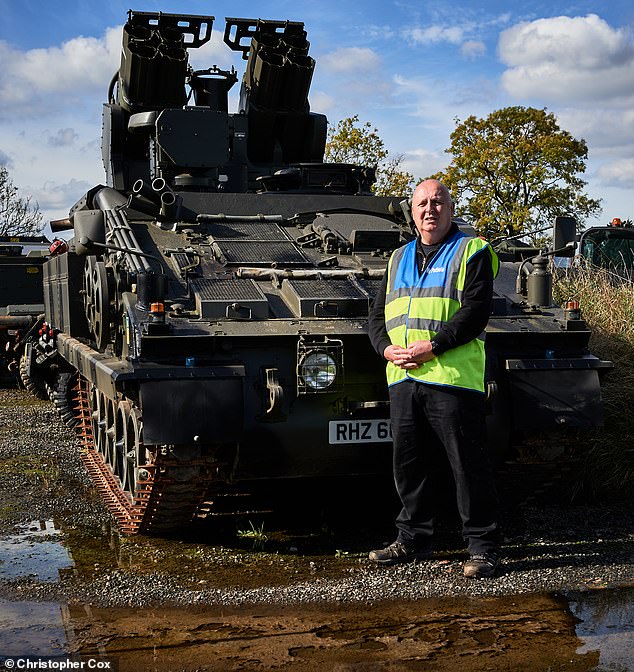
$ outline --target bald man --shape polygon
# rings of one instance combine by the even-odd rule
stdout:
[[[412,200],[412,215],[417,233],[416,239],[396,250],[391,256],[382,286],[370,310],[369,334],[373,347],[386,361],[393,440],[394,477],[402,508],[396,519],[397,539],[386,548],[370,551],[369,559],[379,564],[390,565],[423,559],[431,555],[436,500],[432,472],[432,455],[437,448],[446,454],[455,480],[457,505],[470,556],[464,567],[464,575],[470,578],[492,577],[499,567],[499,536],[496,489],[485,443],[485,366],[484,331],[490,314],[494,279],[498,269],[497,257],[486,241],[464,234],[452,220],[454,205],[447,187],[437,180],[425,180],[416,187]]]

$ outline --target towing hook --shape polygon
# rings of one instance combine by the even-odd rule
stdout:
[[[490,403],[497,394],[498,390],[498,386],[496,381],[488,381],[486,385],[486,401]]]

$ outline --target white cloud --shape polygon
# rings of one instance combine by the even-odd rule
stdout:
[[[405,36],[416,44],[425,45],[436,44],[442,42],[448,42],[451,44],[460,44],[464,37],[464,29],[458,26],[450,26],[434,25],[424,28],[416,27],[405,31]]]
[[[105,101],[109,83],[120,65],[122,26],[107,29],[101,38],[75,37],[58,46],[21,51],[14,48],[7,42],[0,41],[0,121],[17,116],[46,117],[61,106],[85,102],[89,99]],[[214,65],[226,70],[235,62],[240,61],[240,55],[234,54],[224,45],[221,32],[213,31],[212,40],[198,49],[189,50],[189,59],[194,69],[206,69]]]
[[[59,147],[71,145],[80,137],[73,128],[63,128],[65,129],[60,129],[53,135],[48,138],[48,144],[55,147]]]
[[[319,60],[319,68],[330,73],[366,73],[381,66],[381,58],[371,48],[350,47],[348,48],[340,48],[330,53],[321,56]]]
[[[330,95],[322,91],[316,90],[315,92],[311,91],[309,99],[311,111],[328,115],[330,111],[336,108],[336,100]]]
[[[560,126],[573,134],[576,138],[583,138],[591,144],[590,154],[597,156],[609,156],[614,153],[621,155],[627,153],[634,156],[634,110],[626,110],[609,106],[602,108],[588,105],[577,107],[567,107],[560,109],[557,113],[557,119]]]
[[[625,158],[609,162],[601,166],[598,171],[598,176],[600,184],[625,188],[634,188],[634,158]]]
[[[382,25],[369,25],[362,28],[361,33],[363,36],[369,40],[388,40],[397,39],[397,34],[395,30],[389,28],[384,24]]]
[[[97,91],[106,92],[108,84],[119,64],[121,28],[108,29],[101,39],[80,37],[74,38],[57,47],[34,49],[24,52],[15,49],[6,42],[0,41],[0,60],[3,64],[0,74],[0,119],[21,115],[32,117],[47,116],[59,105],[67,105]]]
[[[462,44],[460,49],[463,56],[470,60],[474,60],[486,54],[486,45],[481,41],[471,40],[467,40]]]
[[[318,57],[310,96],[311,108],[314,112],[326,113],[334,119],[360,114],[361,118],[366,118],[368,108],[381,108],[389,104],[393,91],[392,81],[385,73],[382,60],[375,51],[369,48],[351,47],[338,49]]]
[[[458,17],[454,8],[449,14],[443,11],[431,10],[435,17],[429,25],[417,26],[403,30],[404,37],[415,45],[424,46],[435,46],[442,43],[453,45],[460,45],[461,54],[466,58],[472,59],[483,55],[486,51],[485,37],[490,35],[493,30],[496,35],[501,26],[507,26],[511,17],[510,12],[497,15],[486,15],[480,10],[472,11],[463,6]]]
[[[509,68],[502,76],[503,87],[516,99],[530,98],[556,102],[576,100],[603,103],[610,101],[615,104],[631,104],[634,87],[634,39],[630,30],[612,27],[597,15],[591,14],[584,17],[568,17],[564,16],[521,23],[508,29],[501,34],[498,47],[500,58]]]
[[[66,217],[71,205],[81,198],[94,184],[73,178],[66,183],[60,184],[50,181],[45,182],[40,188],[33,188],[29,191],[42,210],[51,211],[62,211]]]
[[[413,115],[429,119],[434,119],[433,125],[445,129],[447,140],[453,128],[453,119],[457,117],[463,119],[472,114],[478,115],[490,112],[492,106],[496,105],[498,101],[498,91],[493,83],[485,79],[478,79],[457,85],[456,82],[443,79],[423,78],[408,78],[398,74],[394,78],[397,92],[406,103],[407,107],[414,109]]]
[[[417,178],[423,178],[435,173],[446,168],[449,162],[449,157],[445,152],[429,150],[422,148],[410,149],[404,154],[401,169],[411,173]]]

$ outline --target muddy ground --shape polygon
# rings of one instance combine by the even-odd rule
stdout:
[[[555,466],[543,472],[529,465],[507,464],[499,475],[504,512],[504,565],[500,576],[488,581],[468,581],[460,574],[465,552],[449,497],[441,506],[436,554],[429,562],[394,568],[375,568],[366,558],[368,549],[392,540],[395,504],[388,481],[360,484],[353,492],[347,483],[311,484],[293,489],[276,487],[276,500],[259,498],[260,509],[276,508],[278,513],[256,514],[223,524],[207,519],[179,539],[120,538],[95,494],[78,457],[74,435],[59,423],[52,406],[16,390],[0,390],[0,657],[24,654],[108,657],[122,670],[266,670],[270,669],[397,670],[634,670],[633,642],[634,605],[634,506],[625,503],[569,502],[570,472]]]

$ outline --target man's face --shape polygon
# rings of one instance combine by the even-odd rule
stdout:
[[[445,237],[451,226],[451,220],[453,213],[453,204],[447,189],[441,183],[434,180],[428,180],[419,184],[415,190],[412,200],[412,214],[414,222],[424,244],[434,244],[439,242]]]

